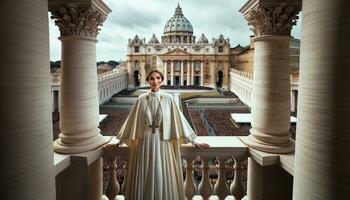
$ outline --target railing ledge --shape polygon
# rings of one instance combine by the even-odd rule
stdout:
[[[69,167],[71,162],[70,155],[66,155],[57,153],[54,152],[54,160],[55,172],[55,176],[59,174],[64,170]]]
[[[263,152],[255,149],[249,148],[249,149],[248,153],[250,158],[251,158],[255,161],[260,165],[263,166],[278,165],[288,172],[289,174],[293,176],[294,172],[294,162],[295,154],[294,152],[286,154],[276,154]]]
[[[72,161],[73,160],[77,158],[84,158],[86,161],[87,165],[89,165],[98,159],[102,157],[103,151],[102,147],[99,147],[99,148],[86,152],[75,154],[62,154],[54,152],[54,159],[55,175],[61,174],[60,173],[71,165]],[[105,136],[106,140],[110,141],[109,140],[111,139],[110,136]]]
[[[199,136],[196,140],[196,142],[202,143],[206,143],[210,145],[210,148],[200,151],[201,150],[195,148],[192,144],[183,144],[181,147],[181,155],[184,156],[189,156],[193,155],[200,156],[214,156],[214,157],[219,155],[222,156],[232,157],[233,156],[247,156],[248,154],[248,147],[243,143],[240,140],[237,136],[215,136],[217,137],[209,136]]]

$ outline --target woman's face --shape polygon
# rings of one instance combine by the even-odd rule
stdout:
[[[149,77],[148,82],[150,86],[152,91],[158,91],[162,83],[162,79],[161,75],[157,72],[152,72]]]

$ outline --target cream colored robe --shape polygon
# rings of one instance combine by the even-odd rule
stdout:
[[[149,134],[146,122],[146,113],[148,105],[147,100],[149,93],[144,94],[139,96],[132,109],[126,121],[117,136],[118,139],[128,144],[130,151],[129,170],[127,176],[127,186],[126,199],[139,200],[145,199],[146,200],[161,199],[165,200],[180,199],[184,199],[184,192],[181,162],[180,147],[180,143],[185,142],[190,142],[194,140],[196,136],[194,132],[182,113],[178,108],[171,95],[159,91],[162,114],[162,118],[160,127],[157,131],[156,135]],[[161,183],[160,185],[154,185]]]

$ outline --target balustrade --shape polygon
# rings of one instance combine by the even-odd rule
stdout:
[[[203,151],[200,151],[190,144],[181,145],[181,153],[185,164],[184,171],[187,173],[184,181],[184,186],[186,199],[192,199],[198,195],[204,200],[208,199],[212,196],[214,191],[216,196],[220,199],[224,199],[230,196],[238,200],[242,199],[245,195],[242,176],[243,166],[243,161],[247,159],[248,153],[248,149],[236,136],[223,136],[219,137],[207,136],[198,137],[198,142],[204,142],[209,144],[210,148]],[[107,184],[106,195],[110,200],[115,199],[120,190],[120,186],[116,179],[116,173],[111,171],[115,169],[116,156],[120,156],[127,162],[123,169],[116,169],[119,170],[125,170],[123,183],[121,191],[122,195],[124,195],[126,190],[126,185],[125,183],[128,166],[127,166],[129,154],[127,145],[124,146],[111,148],[107,146],[104,150],[104,159],[108,161],[109,165],[110,175],[109,180]],[[198,185],[198,191],[193,175],[196,168],[193,164],[193,161],[198,157],[201,161],[201,180]],[[234,177],[229,186],[226,176],[227,170],[226,161],[233,158],[235,165],[231,166],[234,170]],[[215,166],[218,176],[214,188],[211,183],[216,180],[210,177],[210,168],[213,167],[213,161],[215,157],[219,164]]]

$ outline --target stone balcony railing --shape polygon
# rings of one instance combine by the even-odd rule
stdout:
[[[113,70],[105,72],[98,74],[98,82],[101,82],[109,79],[116,78],[114,77],[119,76],[125,73],[127,73],[127,71],[123,69],[113,69]]]
[[[181,146],[181,155],[185,164],[185,168],[186,176],[184,181],[185,195],[187,199],[243,199],[247,198],[244,188],[244,183],[242,179],[243,170],[247,170],[243,166],[248,157],[263,166],[268,166],[277,165],[293,176],[294,154],[278,155],[280,154],[271,154],[251,149],[241,142],[240,138],[236,136],[198,136],[198,142],[203,142],[209,144],[211,148],[201,151],[190,144],[185,144]],[[65,199],[65,195],[73,192],[70,190],[77,190],[77,185],[73,188],[69,187],[74,177],[78,180],[76,183],[81,184],[79,190],[82,193],[88,193],[89,188],[84,180],[88,181],[83,172],[97,160],[101,158],[108,162],[109,178],[104,199],[123,199],[126,189],[124,183],[121,186],[116,179],[116,160],[117,156],[123,158],[128,164],[129,150],[125,144],[119,147],[109,148],[99,148],[90,152],[72,155],[67,155],[55,154],[56,187],[57,199]],[[201,168],[202,179],[198,185],[196,185],[193,177],[194,169],[193,161],[198,158],[202,161]],[[209,170],[214,167],[218,175],[217,179],[210,179],[209,174]],[[228,182],[226,176],[227,170],[234,171],[234,177],[232,181]],[[232,158],[234,161],[232,166],[227,166],[225,162]],[[218,164],[214,166],[210,165],[213,158],[217,158]],[[125,165],[123,169],[125,176],[129,166]],[[114,137],[109,144],[115,144],[118,142]],[[128,178],[124,176],[124,180]],[[65,184],[68,180],[69,184]]]
[[[224,199],[228,196],[233,196],[238,200],[245,196],[242,179],[243,161],[247,160],[248,153],[248,149],[237,137],[229,136],[223,137],[215,137],[215,141],[212,137],[199,137],[198,142],[208,143],[211,147],[203,151],[198,150],[190,144],[182,145],[181,150],[181,154],[186,163],[185,166],[186,176],[184,184],[185,192],[186,199],[193,199],[196,194],[198,194],[204,199],[208,199],[214,192],[219,199]],[[116,179],[116,156],[121,156],[124,160],[128,161],[128,146],[123,146],[113,149],[106,149],[104,153],[104,157],[109,163],[110,176],[106,192],[107,199],[114,199],[121,189],[123,195],[126,189],[124,184],[120,187],[120,186]],[[193,162],[199,156],[203,163],[201,167],[202,173],[202,179],[198,186],[194,183],[193,176],[194,171]],[[218,161],[217,171],[218,177],[214,186],[212,186],[209,176],[209,162],[216,157]],[[235,164],[233,167],[235,172],[233,181],[229,186],[226,181],[226,170],[225,161],[234,158]],[[125,166],[126,171],[129,166]],[[124,174],[128,174],[125,170]]]
[[[235,69],[230,69],[230,73],[229,71],[230,77],[230,90],[234,93],[239,97],[241,101],[249,106],[251,106],[251,102],[253,87],[253,77],[252,75],[245,72],[240,71]]]
[[[242,102],[251,107],[252,103],[253,89],[253,75],[246,72],[241,71],[234,69],[230,69],[230,73],[229,71],[230,77],[230,91],[236,94]],[[291,75],[290,80],[291,92],[291,96],[292,100],[293,100],[295,93],[294,95],[293,91],[297,91],[299,87],[299,80]],[[291,111],[296,111],[293,109],[297,106],[295,101],[292,101],[291,102]]]
[[[204,199],[208,199],[214,192],[219,199],[224,199],[229,196],[234,196],[237,200],[242,199],[245,195],[245,193],[241,176],[242,175],[243,167],[242,163],[247,159],[248,153],[248,148],[240,141],[238,137],[230,136],[215,137],[215,140],[209,136],[199,137],[198,142],[208,143],[211,147],[203,151],[198,150],[191,144],[181,145],[181,155],[185,161],[185,168],[186,176],[184,184],[186,199],[193,199],[196,194],[198,194]],[[126,189],[124,185],[126,176],[122,186],[120,186],[116,179],[116,157],[119,156],[128,161],[128,146],[123,146],[112,149],[105,149],[103,158],[109,162],[109,167],[110,175],[106,193],[107,199],[114,199],[121,190],[123,195]],[[203,163],[201,167],[202,173],[202,177],[201,181],[197,187],[193,179],[194,168],[193,161],[199,156]],[[218,162],[217,169],[218,179],[213,187],[209,175],[209,164],[213,158],[217,158]],[[227,160],[233,158],[235,165],[230,167],[233,167],[235,172],[233,181],[229,186],[226,181],[226,166],[225,164]],[[129,166],[125,166],[126,171]],[[124,174],[128,174],[125,170]]]
[[[115,69],[101,73],[98,74],[98,82],[100,82],[114,78],[118,76],[123,75],[127,73],[127,71],[123,69]],[[60,74],[58,73],[52,73],[51,76],[51,85],[53,86],[60,85]]]

